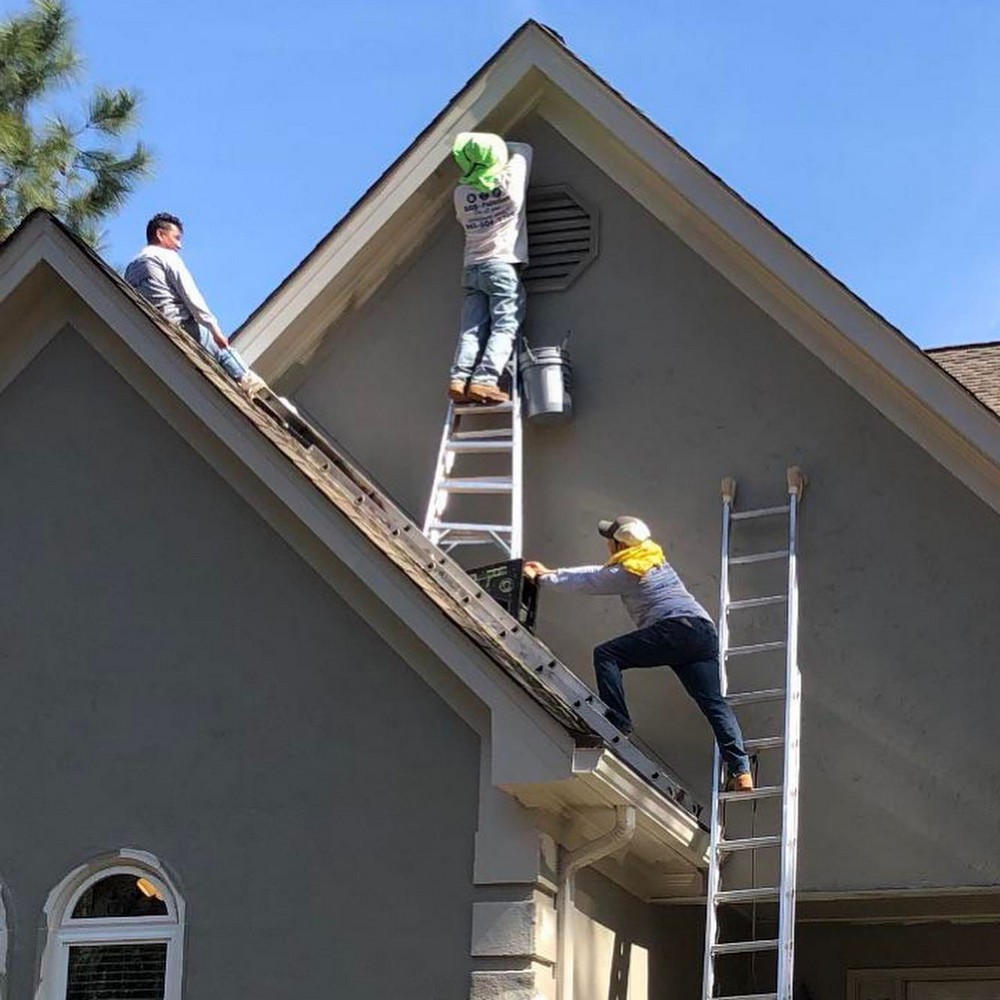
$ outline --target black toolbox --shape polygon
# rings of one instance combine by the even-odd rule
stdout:
[[[535,580],[526,578],[523,573],[524,560],[516,559],[471,569],[467,572],[482,589],[528,630],[533,630],[537,608],[538,587]]]

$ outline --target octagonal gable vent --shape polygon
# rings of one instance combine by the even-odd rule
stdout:
[[[598,254],[598,213],[588,208],[567,185],[555,185],[529,189],[527,201],[527,221],[529,241],[529,263],[522,276],[525,287],[531,293],[565,290],[569,287]]]

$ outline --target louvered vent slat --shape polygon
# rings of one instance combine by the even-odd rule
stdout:
[[[549,222],[556,222],[566,220],[589,220],[589,214],[576,205],[554,205],[528,211],[528,217],[538,223],[543,225]]]
[[[529,215],[528,222],[532,239],[536,233],[553,233],[563,231],[589,233],[591,228],[589,217],[577,217],[570,219],[546,219],[539,221]]]
[[[549,243],[545,247],[537,248],[532,256],[533,261],[552,254],[573,254],[578,258],[580,253],[586,253],[589,249],[590,243],[589,239],[572,239]]]
[[[596,256],[598,248],[598,214],[587,208],[568,186],[556,186],[530,189],[528,194],[527,219],[529,238],[529,264],[523,275],[524,284],[530,293],[562,290],[568,287]]]

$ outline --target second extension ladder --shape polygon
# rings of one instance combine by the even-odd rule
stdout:
[[[521,403],[515,368],[511,381],[509,404],[487,405],[449,403],[439,449],[433,484],[423,526],[423,534],[446,553],[460,546],[496,545],[508,560],[520,558],[522,549],[522,442]],[[462,516],[450,513],[464,501],[472,513]],[[479,466],[471,473],[460,474],[455,467],[469,468],[470,462]]]
[[[770,713],[770,729],[745,738],[746,750],[760,761],[758,773],[771,775],[752,792],[727,792],[719,749],[715,750],[702,1000],[720,998],[719,961],[727,956],[744,955],[750,966],[729,968],[727,978],[738,985],[728,990],[724,1000],[792,1000],[800,764],[801,684],[797,656],[798,608],[797,573],[798,510],[806,480],[797,466],[787,471],[788,504],[751,510],[735,511],[736,480],[727,477],[722,483],[722,540],[719,626],[721,691],[732,706],[779,707]],[[758,531],[787,518],[787,548],[748,552],[744,531],[739,531],[738,555],[731,554],[733,527]],[[754,637],[762,640],[732,645],[731,633],[747,631],[747,615],[759,615],[774,629],[783,616],[784,638]],[[775,574],[780,566],[785,585],[772,581],[762,594],[744,579],[739,599],[731,598],[732,572],[767,575],[769,563]],[[771,917],[766,930],[760,931],[757,906],[777,903],[776,928]],[[751,913],[735,911],[730,926],[720,919],[720,906],[748,905]],[[739,684],[736,693],[729,691],[730,675],[756,677],[755,681]],[[782,652],[783,669],[766,661]],[[762,680],[770,668],[781,680]],[[723,885],[724,876],[731,876],[738,886]],[[759,884],[759,869],[765,869],[764,884]],[[783,730],[778,732],[778,718],[783,718]]]

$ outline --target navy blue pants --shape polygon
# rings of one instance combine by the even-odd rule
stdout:
[[[730,776],[749,771],[749,764],[740,727],[732,708],[721,695],[718,658],[719,652],[718,636],[714,623],[701,617],[663,618],[653,624],[605,642],[594,650],[594,665],[600,697],[608,707],[607,719],[628,734],[633,728],[625,699],[622,672],[627,669],[670,666],[710,723]]]

